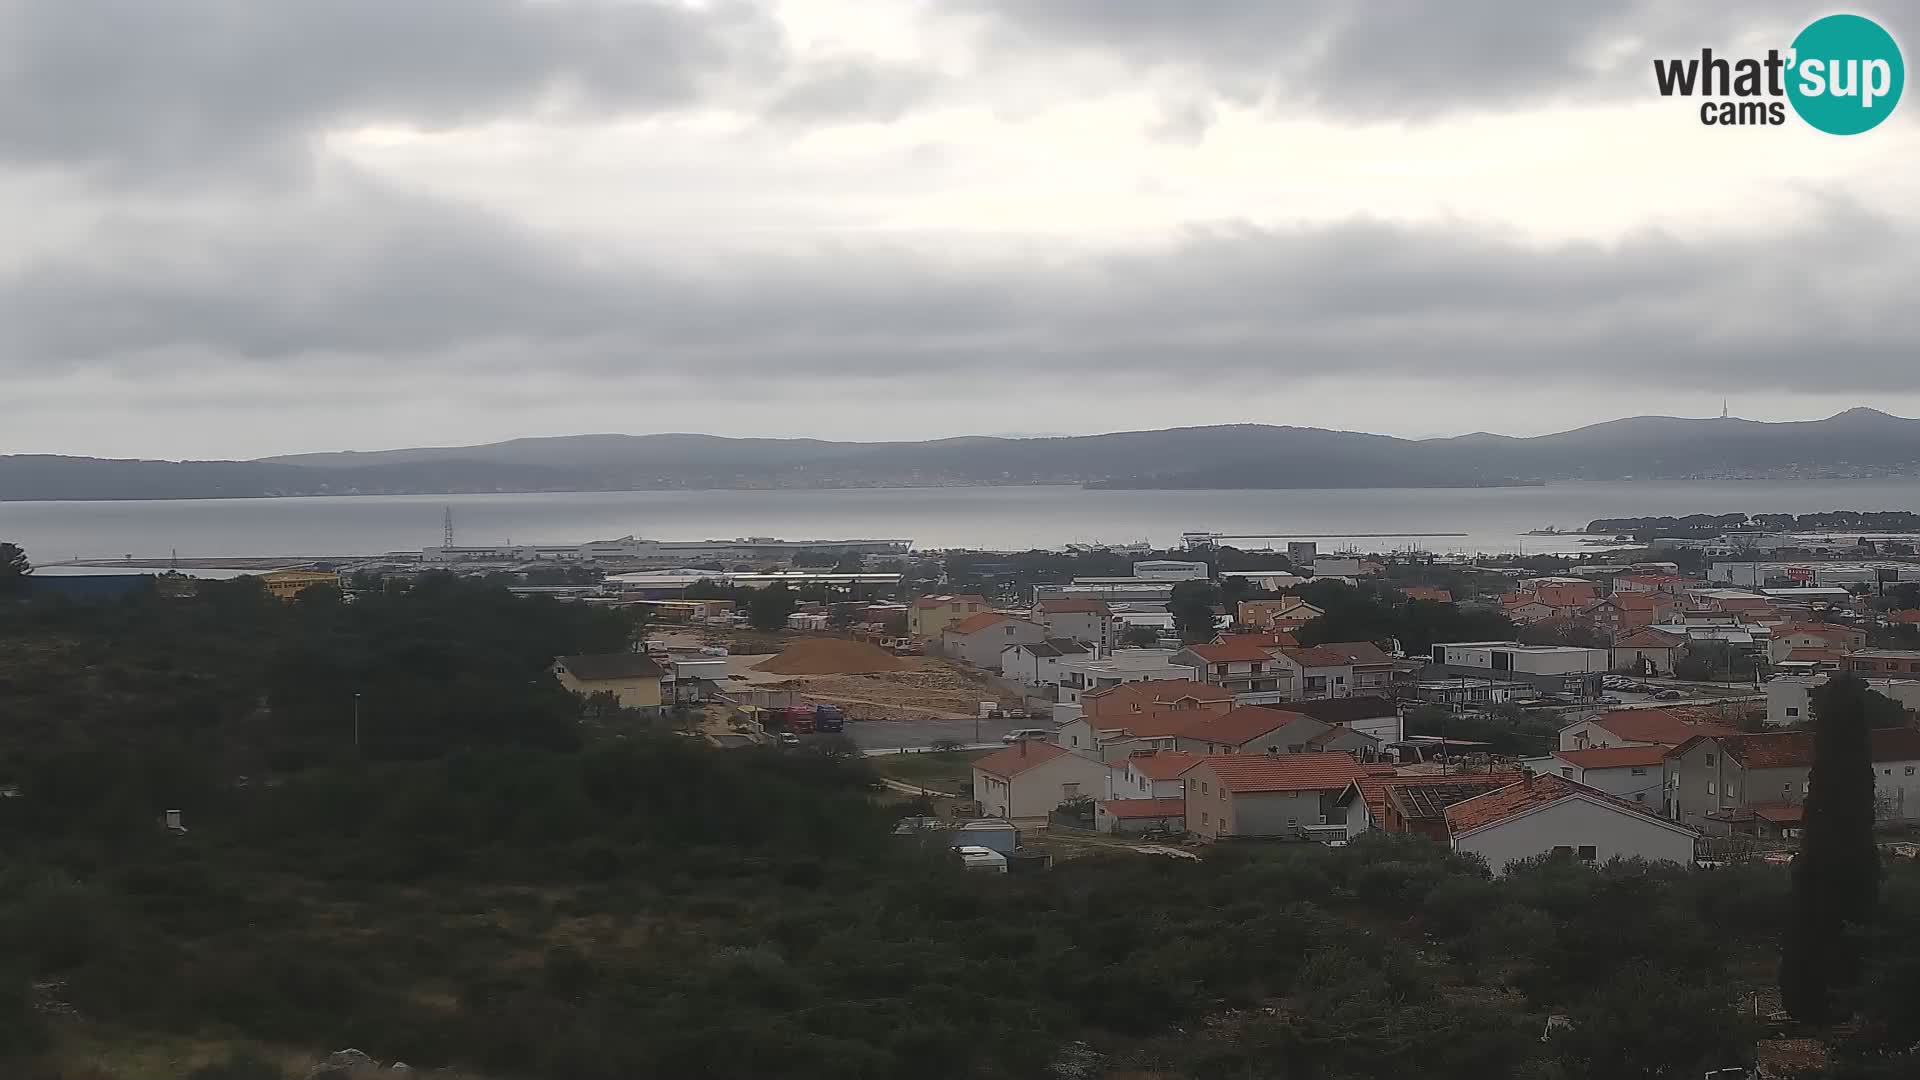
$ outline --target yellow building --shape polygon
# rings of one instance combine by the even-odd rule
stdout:
[[[616,653],[610,654],[567,656],[556,658],[553,670],[562,685],[570,691],[585,696],[601,693],[612,693],[623,707],[658,711],[663,703],[662,682],[665,672],[657,663],[643,653]]]
[[[336,572],[290,569],[269,572],[258,576],[270,595],[281,600],[290,600],[306,589],[317,586],[340,587],[341,581]]]
[[[909,636],[923,640],[938,640],[949,626],[973,615],[991,610],[985,597],[977,595],[935,595],[915,599],[907,613],[907,632]]]

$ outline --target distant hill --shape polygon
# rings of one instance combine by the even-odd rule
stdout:
[[[24,455],[0,457],[0,500],[229,498],[297,495],[680,489],[737,489],[1074,484],[1113,489],[1471,487],[1576,479],[1671,479],[1920,475],[1920,422],[1860,407],[1817,422],[1770,423],[1731,419],[1628,418],[1530,439],[1481,434],[1425,440],[1286,426],[1232,425],[1042,438],[967,437],[921,442],[856,443],[801,439],[737,439],[695,434],[587,435],[521,439],[484,445],[296,455],[248,461],[148,461]]]

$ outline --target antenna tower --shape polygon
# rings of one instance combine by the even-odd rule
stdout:
[[[451,507],[447,506],[444,512],[443,535],[443,546],[450,548],[454,545],[454,525]]]

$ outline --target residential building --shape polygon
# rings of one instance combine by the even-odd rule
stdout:
[[[1340,793],[1364,772],[1349,754],[1342,753],[1252,754],[1205,758],[1183,774],[1186,785],[1186,830],[1203,839],[1241,838],[1304,838],[1308,829],[1328,825]]]
[[[1611,671],[1627,672],[1643,676],[1659,676],[1672,674],[1674,664],[1684,653],[1687,642],[1686,637],[1648,628],[1643,628],[1615,639],[1611,649]]]
[[[1087,693],[1080,700],[1087,717],[1114,717],[1138,714],[1151,711],[1196,709],[1216,713],[1224,713],[1234,708],[1233,693],[1220,687],[1187,678],[1130,682]]]
[[[973,792],[988,817],[1031,820],[1043,818],[1063,802],[1080,798],[1096,799],[1104,792],[1108,771],[1105,762],[1047,742],[1022,741],[973,762]]]
[[[1281,648],[1274,651],[1274,659],[1290,673],[1294,700],[1308,700],[1347,697],[1354,692],[1355,675],[1353,654],[1341,648],[1321,647]],[[1387,684],[1391,685],[1391,660],[1387,662]]]
[[[1689,589],[1706,585],[1704,581],[1675,574],[1655,574],[1638,573],[1616,577],[1613,581],[1614,595],[1637,592],[1662,593],[1675,597],[1682,596]]]
[[[1572,723],[1560,729],[1558,750],[1575,750],[1629,746],[1676,746],[1698,735],[1720,736],[1738,734],[1737,730],[1718,723],[1696,721],[1666,709],[1650,708],[1612,711]]]
[[[1578,700],[1592,700],[1600,696],[1601,680],[1612,664],[1609,650],[1559,646],[1531,646],[1513,642],[1483,642],[1437,643],[1432,646],[1432,661],[1443,671],[1427,673],[1451,676],[1493,676],[1505,681],[1528,683],[1539,692],[1569,696]]]
[[[1643,806],[1661,807],[1663,798],[1665,757],[1670,748],[1662,745],[1633,745],[1579,750],[1558,750],[1544,757],[1523,760],[1521,765],[1531,773],[1559,775]]]
[[[1693,865],[1699,833],[1694,829],[1669,821],[1637,805],[1562,776],[1526,774],[1519,782],[1447,806],[1445,813],[1451,845],[1457,853],[1479,855],[1497,876],[1514,862],[1550,854],[1601,864],[1617,858]]]
[[[1048,637],[1072,639],[1103,653],[1113,651],[1119,644],[1122,623],[1115,619],[1108,604],[1100,600],[1068,598],[1038,601],[1033,610],[1033,620],[1045,627]]]
[[[1129,753],[1125,758],[1111,766],[1106,798],[1119,800],[1169,798],[1184,796],[1183,774],[1201,759],[1201,755],[1167,750],[1142,750]]]
[[[1845,670],[1869,678],[1906,679],[1920,679],[1920,650],[1862,649],[1849,654],[1845,659]]]
[[[949,625],[941,635],[942,652],[947,656],[983,669],[998,670],[1002,651],[1008,645],[1037,643],[1046,639],[1045,628],[1036,623],[992,612],[982,612]]]
[[[1429,775],[1370,774],[1359,777],[1336,799],[1336,806],[1343,814],[1349,840],[1371,830],[1393,834],[1414,834],[1445,842],[1448,838],[1444,809],[1456,802],[1501,788],[1524,778],[1519,770]]]
[[[1670,594],[1653,592],[1623,592],[1598,600],[1581,609],[1580,616],[1583,621],[1611,639],[1626,635],[1657,622],[1665,621],[1678,607],[1678,600]]]
[[[1826,683],[1827,674],[1808,675],[1777,675],[1766,682],[1768,727],[1777,728],[1800,727],[1812,718],[1811,691]],[[1871,679],[1866,682],[1872,691],[1896,702],[1909,713],[1920,711],[1920,680]]]
[[[1524,591],[1542,603],[1557,609],[1579,609],[1599,599],[1598,587],[1592,580],[1576,577],[1545,577],[1528,580],[1523,587]]]
[[[1292,701],[1280,707],[1286,711],[1308,716],[1329,725],[1346,727],[1369,736],[1383,744],[1402,741],[1404,734],[1404,722],[1394,701],[1386,696],[1364,696]]]
[[[1285,701],[1293,689],[1293,673],[1283,665],[1276,662],[1276,657],[1258,643],[1241,640],[1226,644],[1201,644],[1188,646],[1173,656],[1175,662],[1189,666],[1195,679],[1217,686],[1235,695],[1267,695],[1266,700]]]
[[[1191,675],[1191,668],[1171,662],[1174,649],[1122,648],[1096,657],[1091,654],[1061,660],[1060,702],[1077,705],[1085,695],[1124,684],[1153,681],[1185,680]]]
[[[1411,697],[1418,701],[1449,706],[1457,711],[1530,698],[1537,694],[1531,684],[1480,678],[1424,678],[1411,684]],[[1445,670],[1435,666],[1426,670]]]
[[[1370,734],[1342,725],[1335,725],[1309,739],[1307,746],[1308,752],[1342,751],[1350,753],[1358,760],[1371,763],[1382,760],[1382,740]]]
[[[1399,587],[1398,591],[1409,601],[1418,600],[1447,604],[1454,603],[1453,593],[1446,589],[1430,586],[1408,585]]]
[[[1221,715],[1210,715],[1185,727],[1176,736],[1176,750],[1201,755],[1268,754],[1293,754],[1311,752],[1311,739],[1336,729],[1310,717],[1263,706],[1241,706]]]
[[[1393,658],[1371,641],[1352,642],[1326,642],[1314,648],[1344,654],[1350,673],[1346,686],[1349,695],[1382,695],[1391,693],[1394,677]],[[1330,694],[1331,697],[1347,695]]]
[[[666,673],[655,661],[642,652],[564,656],[556,658],[553,665],[554,674],[564,688],[584,696],[606,693],[613,694],[622,707],[657,712],[663,704],[662,680]]]
[[[1772,806],[1797,806],[1804,803],[1812,758],[1812,740],[1810,732],[1793,731],[1721,736],[1699,736],[1671,749],[1666,757],[1664,810],[1669,818],[1690,826],[1723,834],[1731,832],[1740,812]]]
[[[337,572],[296,569],[285,569],[272,571],[258,575],[259,580],[269,595],[277,599],[290,600],[306,589],[316,587],[340,588],[342,582]]]
[[[964,594],[925,596],[915,599],[907,612],[907,635],[925,641],[938,641],[947,627],[964,619],[990,610],[990,606],[984,596]]]
[[[1278,599],[1241,601],[1237,607],[1236,620],[1240,625],[1262,629],[1274,629],[1279,622],[1289,624],[1285,629],[1294,629],[1323,614],[1323,610],[1296,597],[1283,597]]]
[[[1101,801],[1097,804],[1095,826],[1098,832],[1119,835],[1137,835],[1150,832],[1176,833],[1185,831],[1186,819],[1185,799],[1181,797]]]
[[[1121,764],[1132,754],[1147,751],[1172,751],[1177,749],[1179,735],[1212,713],[1189,710],[1158,710],[1122,717],[1078,717],[1056,728],[1055,743],[1076,751],[1092,754],[1111,765]]]
[[[1048,639],[1039,642],[1008,645],[1001,650],[999,669],[1003,676],[1018,680],[1025,686],[1058,686],[1062,675],[1060,665],[1062,660],[1087,655],[1089,650],[1079,642],[1071,639]]]
[[[1876,813],[1881,820],[1909,823],[1920,820],[1920,731],[1903,728],[1878,730],[1873,733],[1873,764],[1875,775]]]
[[[1511,621],[1524,625],[1531,625],[1541,623],[1561,616],[1564,611],[1532,596],[1523,594],[1514,596],[1511,600],[1503,602],[1502,611]]]

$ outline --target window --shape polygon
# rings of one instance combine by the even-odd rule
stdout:
[[[1792,791],[1792,786],[1790,782],[1783,785],[1783,795],[1790,795]]]
[[[1646,767],[1632,767],[1630,770],[1630,775],[1635,776],[1642,776],[1646,775]]]
[[[1202,794],[1206,794],[1210,793],[1210,790],[1208,782],[1202,780],[1201,789]]]
[[[1712,781],[1708,781],[1706,786],[1708,795],[1716,795],[1717,791],[1716,784]]]
[[[1201,816],[1201,823],[1206,826],[1209,822],[1209,813],[1205,811],[1202,811]]]
[[[1560,767],[1559,772],[1562,777],[1572,779],[1572,771],[1571,767]]]
[[[1552,850],[1553,856],[1571,856],[1573,847],[1565,845],[1557,845]]]
[[[1646,800],[1645,792],[1636,792],[1634,796],[1634,802],[1644,803]]]
[[[1218,794],[1219,800],[1222,801],[1226,801],[1226,797],[1227,793],[1225,788],[1223,787]]]
[[[1710,753],[1705,755],[1704,761],[1705,765],[1710,767],[1715,764],[1715,756]]]
[[[1909,776],[1915,775],[1915,766],[1906,766],[1904,770],[1904,775]]]
[[[1078,783],[1062,783],[1062,793],[1064,798],[1069,799],[1077,798],[1080,793]]]
[[[1593,862],[1597,860],[1597,848],[1592,845],[1584,845],[1579,847],[1578,852],[1578,857],[1583,861]]]
[[[1786,710],[1786,715],[1790,717],[1798,717],[1800,714],[1800,709],[1797,707],[1788,707]]]

